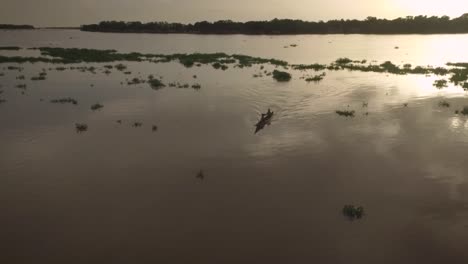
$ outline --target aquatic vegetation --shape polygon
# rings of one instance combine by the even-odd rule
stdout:
[[[354,110],[348,111],[350,110],[338,110],[334,112],[337,112],[335,113],[341,116],[349,117],[353,117],[355,116],[355,112]]]
[[[75,124],[75,126],[77,133],[81,133],[87,131],[88,129],[88,125],[80,123],[76,123],[78,124]]]
[[[462,85],[462,87],[464,90],[468,90],[468,82],[464,82]]]
[[[126,83],[129,85],[135,85],[147,82],[145,80],[141,79],[134,77],[136,78],[134,78]]]
[[[112,72],[109,70],[105,70],[103,73],[107,75],[111,74]]]
[[[450,81],[456,85],[458,85],[461,83],[468,81],[468,68],[460,69],[456,68],[458,69],[451,69],[450,72],[454,74],[450,77]]]
[[[205,175],[204,174],[203,170],[201,170],[197,173],[196,177],[197,179],[204,180]]]
[[[223,65],[221,63],[217,62],[213,64],[212,63],[212,67],[216,69],[220,69]]]
[[[190,86],[190,85],[186,83],[187,84],[182,84],[178,83],[177,86],[177,88],[189,88]]]
[[[104,65],[103,67],[110,70],[111,69],[115,68],[114,67],[113,65]]]
[[[119,71],[123,71],[128,68],[127,67],[127,66],[123,64],[118,64],[114,66],[116,67],[115,68]]]
[[[64,67],[56,67],[55,69],[58,71],[64,71],[67,69]]]
[[[404,103],[403,105],[405,108],[408,107],[408,103]]]
[[[448,83],[447,80],[442,79],[440,80],[436,80],[433,85],[434,86],[439,89],[441,89],[449,86],[446,84]]]
[[[161,80],[152,78],[151,80],[151,77],[148,81],[148,82],[152,89],[156,89],[155,90],[163,88],[166,86]]]
[[[126,75],[129,75],[133,73],[131,71],[127,71],[123,73]]]
[[[464,115],[468,115],[468,106],[466,106],[459,112]]]
[[[290,44],[290,47],[297,47],[299,45],[295,44]]]
[[[36,77],[32,77],[31,80],[34,81],[46,80],[46,77],[44,76],[34,76]]]
[[[5,74],[2,72],[0,72],[0,77],[3,77]]]
[[[321,73],[323,74],[317,75],[315,76],[310,78],[306,78],[306,82],[319,82],[323,80],[326,75],[326,73]]]
[[[154,125],[152,127],[152,131],[155,132],[158,130],[158,126]]]
[[[19,89],[24,89],[22,90],[27,89],[27,85],[25,84],[19,84],[15,86],[15,87]]]
[[[140,122],[134,122],[132,126],[136,128],[141,127],[143,124]]]
[[[196,90],[200,90],[201,89],[201,85],[199,84],[194,84],[193,83],[192,88]]]
[[[317,71],[325,70],[326,69],[326,65],[318,64],[313,64],[307,65],[301,64],[299,65],[292,65],[292,68],[296,70],[306,70],[311,69]]]
[[[196,79],[197,79],[197,75],[193,75],[193,78]]]
[[[12,46],[2,46],[1,45],[0,50],[4,50],[17,51],[21,49],[20,47]]]
[[[337,64],[343,64],[341,65],[345,64],[348,64],[354,61],[348,58],[340,58],[335,61]]]
[[[368,106],[368,102],[363,102],[362,105],[363,108],[367,108]]]
[[[78,103],[78,101],[72,98],[68,97],[66,98],[54,99],[49,102],[54,103],[59,103],[61,104],[70,103],[74,105],[77,105]]]
[[[95,111],[98,110],[102,109],[104,106],[101,104],[97,103],[91,106],[91,110]]]
[[[274,70],[273,73],[273,78],[279,82],[285,82],[290,81],[290,80],[292,77],[290,73],[276,70]]]
[[[25,80],[25,76],[23,75],[19,75],[21,76],[17,76],[16,79],[19,80]]]
[[[354,219],[359,219],[363,217],[364,215],[364,210],[362,206],[356,207],[358,206],[350,205],[345,205],[342,210],[343,215],[353,220]]]
[[[440,101],[439,104],[440,107],[448,107],[446,108],[450,107],[450,103],[444,100],[442,101]]]
[[[24,68],[23,67],[13,66],[8,66],[7,69],[9,70],[13,70],[11,71],[16,70],[21,72]]]
[[[0,104],[2,104],[8,101],[4,99],[0,99]]]
[[[122,124],[122,120],[118,120],[116,121],[118,124]]]
[[[455,114],[457,114],[458,115],[460,111],[459,110],[455,110]]]

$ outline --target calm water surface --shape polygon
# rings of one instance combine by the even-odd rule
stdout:
[[[217,71],[208,65],[188,69],[177,63],[158,64],[126,62],[130,75],[114,70],[108,75],[102,73],[102,64],[90,64],[99,68],[98,73],[47,70],[47,81],[29,81],[41,71],[58,65],[24,64],[22,72],[3,69],[9,65],[0,65],[1,98],[8,100],[0,106],[0,254],[1,263],[468,263],[468,223],[468,118],[453,113],[468,104],[467,92],[452,86],[439,90],[431,84],[440,77],[417,75],[402,76],[344,71],[328,72],[323,82],[307,84],[301,77],[314,76],[315,72],[292,71],[293,81],[279,84],[268,76],[253,78],[261,67]],[[350,36],[215,36],[82,33],[77,30],[0,31],[0,45],[76,47],[157,53],[197,52],[226,52],[287,60],[292,63],[329,63],[340,57],[422,65],[442,65],[450,61],[468,61],[468,52],[461,52],[468,44],[468,35]],[[146,84],[127,86],[125,78],[146,77],[150,74],[163,77],[164,82],[200,83],[201,90],[169,88],[154,91]],[[349,221],[341,215],[342,206],[349,203],[365,206],[366,216],[358,221]],[[269,107],[276,113],[271,125],[254,136],[254,124]],[[71,96],[79,101],[77,106],[51,104],[48,100]],[[334,110],[356,110],[356,118],[339,117]],[[90,130],[80,134],[75,133],[75,123],[87,123]],[[105,108],[94,112],[89,109],[93,103],[102,103]],[[438,106],[441,99],[450,102],[449,109]],[[200,169],[204,171],[204,180],[195,178]],[[24,94],[15,85],[28,84]],[[132,128],[133,122],[143,122],[142,128]],[[1,51],[3,55],[14,55],[18,52]],[[158,132],[151,132],[151,125],[158,125]],[[34,51],[22,51],[22,55],[34,55]],[[27,80],[17,80],[18,75],[25,75]],[[283,48],[295,42],[297,48]]]

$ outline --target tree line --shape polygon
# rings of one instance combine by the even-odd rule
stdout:
[[[235,22],[230,20],[222,20],[214,22],[203,21],[192,24],[173,23],[163,22],[152,22],[148,23],[115,21],[103,21],[98,24],[82,25],[81,31],[104,32],[139,33],[181,33],[204,34],[427,34],[450,33],[468,33],[468,14],[465,14],[460,17],[451,19],[447,16],[438,17],[436,16],[411,16],[391,20],[385,19],[379,19],[375,17],[369,17],[364,20],[336,20],[313,22],[299,20],[285,19],[275,19],[268,21]]]
[[[7,29],[11,30],[18,29],[34,29],[34,26],[28,25],[21,25],[5,24],[0,24],[0,29]]]

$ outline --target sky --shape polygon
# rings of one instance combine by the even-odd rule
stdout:
[[[438,16],[447,15],[451,17],[457,17],[468,12],[468,1],[463,0],[355,0],[218,0],[0,0],[0,24],[31,24],[37,26],[78,26],[82,24],[90,24],[105,20],[142,21],[142,22],[157,21],[179,22],[186,23],[206,20],[211,21],[226,19],[237,21],[260,20],[269,20],[275,18],[288,18],[312,21],[336,19],[363,19],[369,16],[393,19],[391,18],[419,15]]]

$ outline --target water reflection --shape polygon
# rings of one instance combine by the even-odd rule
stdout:
[[[48,79],[39,83],[28,82],[28,93],[22,97],[15,88],[17,73],[7,72],[1,80],[7,102],[0,107],[0,207],[4,213],[0,226],[8,228],[3,241],[21,241],[21,243],[0,243],[9,252],[29,252],[31,262],[38,260],[34,252],[48,252],[50,244],[41,242],[50,238],[66,250],[99,257],[104,252],[131,260],[136,255],[166,263],[184,263],[200,257],[200,252],[218,252],[205,257],[205,263],[226,262],[226,256],[238,257],[235,262],[248,262],[252,259],[270,263],[309,262],[337,263],[358,260],[362,263],[380,263],[383,258],[398,263],[428,262],[450,258],[455,263],[467,259],[466,251],[457,249],[467,243],[468,237],[464,223],[467,212],[464,206],[468,200],[466,152],[468,145],[468,119],[453,112],[466,106],[466,92],[456,86],[438,90],[432,85],[436,77],[391,75],[342,71],[329,73],[321,83],[309,84],[299,78],[306,73],[291,70],[294,76],[292,82],[280,84],[268,77],[252,78],[259,68],[232,69],[222,72],[206,66],[187,69],[177,64],[128,63],[135,76],[162,75],[165,82],[193,82],[193,74],[202,86],[201,90],[168,88],[155,91],[144,85],[134,86],[119,85],[127,76],[117,72],[108,75],[65,71],[48,73]],[[128,49],[141,52],[158,50],[176,52],[197,47],[198,51],[226,50],[266,57],[284,57],[290,61],[329,62],[340,56],[421,62],[451,59],[451,50],[441,55],[432,48],[422,49],[428,39],[434,40],[436,49],[448,42],[466,43],[466,36],[297,36],[303,39],[297,48],[284,52],[284,43],[294,43],[297,37],[201,36],[161,36],[143,35],[137,40],[127,35],[106,34],[106,39],[96,40],[97,35],[66,31],[68,35],[81,34],[81,40],[60,37],[59,44]],[[350,226],[338,212],[348,203],[362,204],[369,215]],[[252,133],[260,115],[269,107],[274,111],[274,122],[256,135]],[[54,30],[33,40],[15,39],[8,41],[37,46],[46,38],[59,38]],[[78,106],[49,104],[49,99],[70,97],[79,100]],[[23,74],[31,77],[47,65],[42,64],[26,65]],[[338,116],[335,111],[342,109],[355,110],[355,118]],[[76,123],[90,126],[85,133],[75,134]],[[90,111],[90,105],[100,101],[105,107],[99,112]],[[276,48],[265,48],[280,42],[282,53],[274,54]],[[440,100],[448,101],[450,107],[439,107]],[[390,43],[391,47],[382,51],[382,43]],[[162,39],[160,46],[150,44]],[[323,51],[319,55],[311,46]]]

